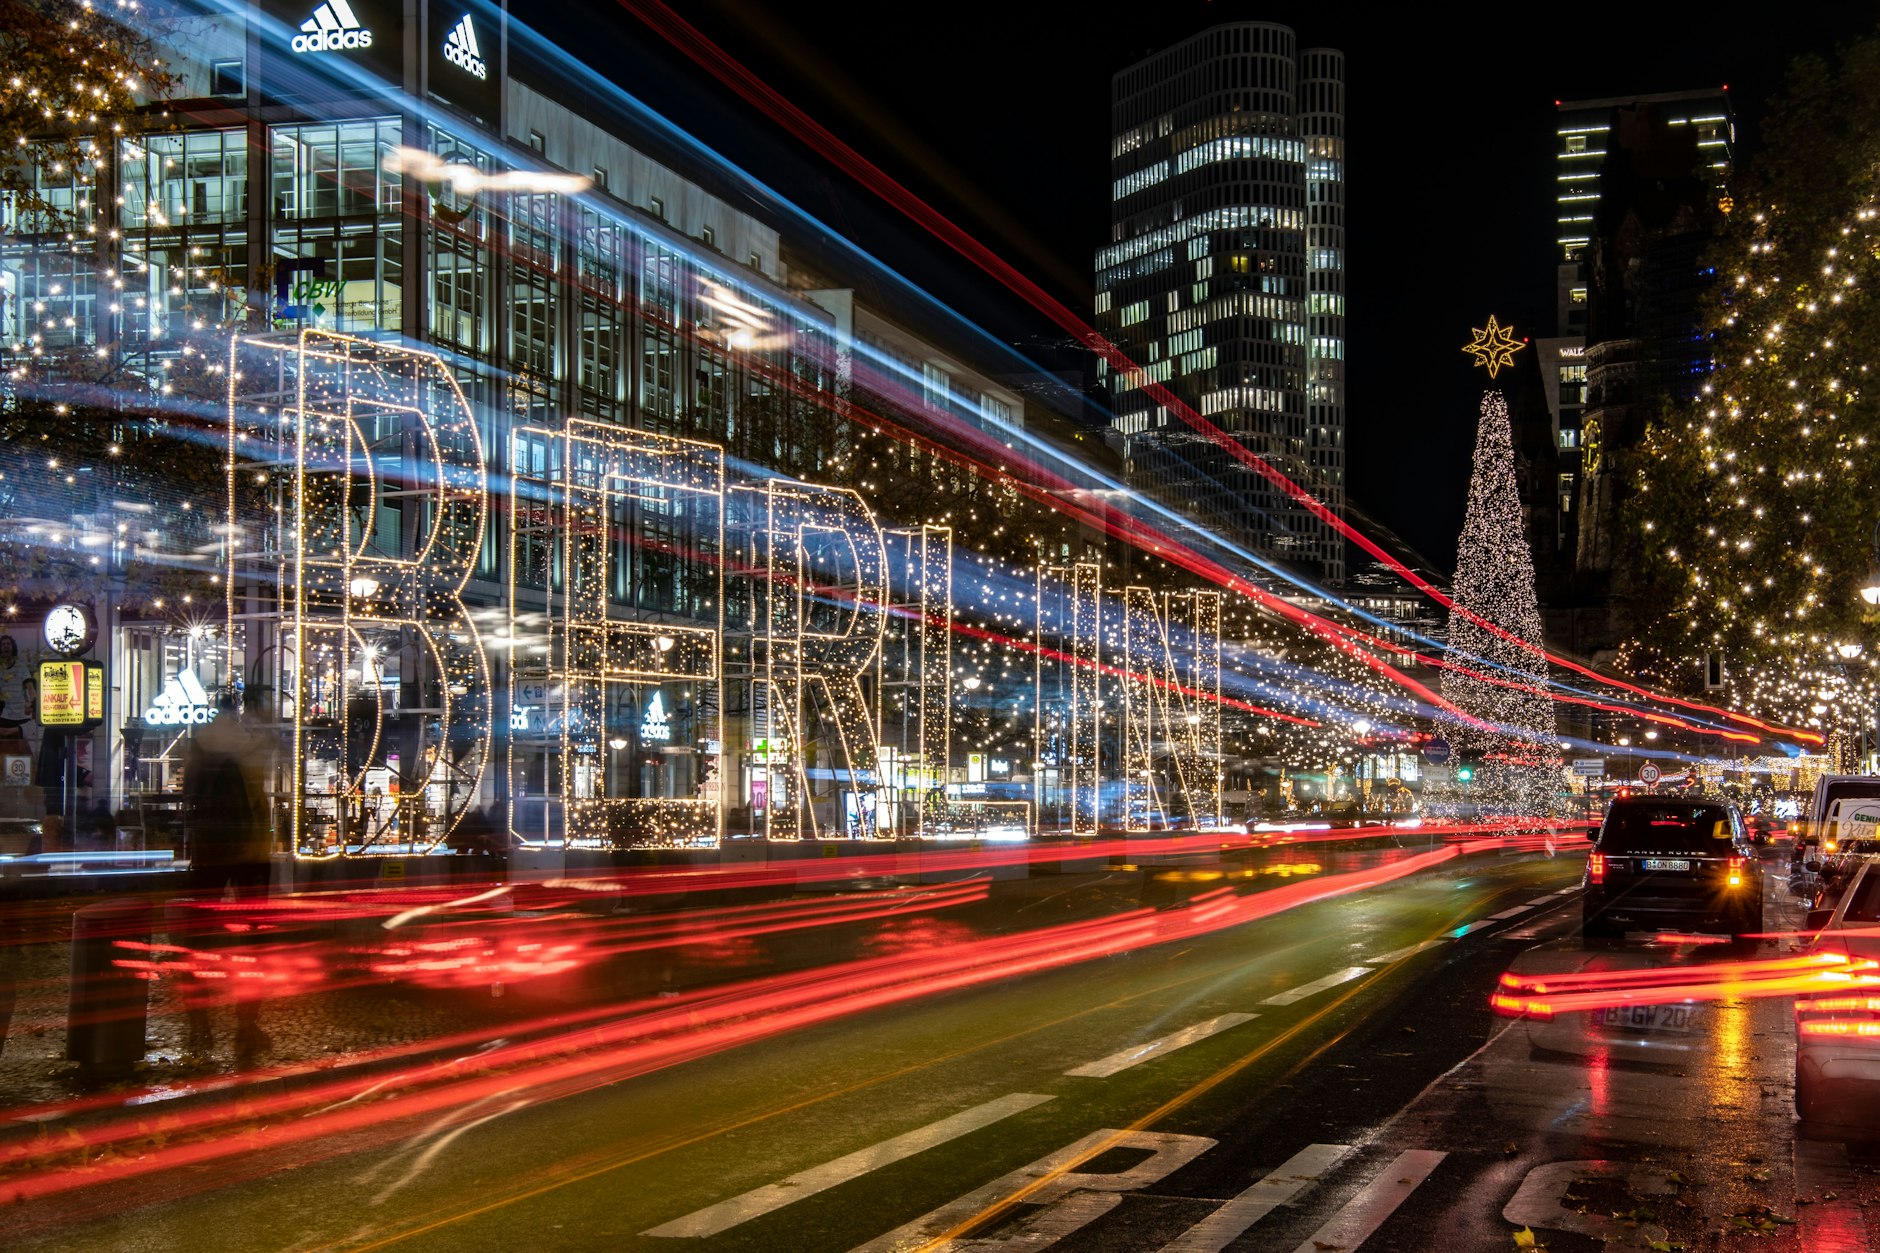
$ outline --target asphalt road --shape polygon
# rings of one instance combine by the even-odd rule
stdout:
[[[1553,1250],[1604,1247],[1607,1237],[1640,1247],[1864,1248],[1862,1160],[1834,1142],[1797,1144],[1790,1106],[1788,1002],[1723,998],[1690,1017],[1667,1050],[1642,1059],[1605,1040],[1592,1047],[1489,1014],[1487,996],[1510,966],[1578,961],[1577,857],[1487,857],[1210,934],[856,1014],[601,1086],[516,1084],[429,1117],[295,1148],[269,1147],[142,1182],[13,1206],[0,1231],[10,1247],[149,1250],[582,1250],[1106,1249],[1453,1250],[1508,1248],[1523,1218]],[[1707,950],[1644,950],[1638,961],[1716,961]]]

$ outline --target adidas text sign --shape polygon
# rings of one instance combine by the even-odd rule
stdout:
[[[450,31],[445,41],[443,50],[445,58],[453,64],[480,79],[487,79],[487,65],[480,55],[480,50],[470,15],[466,14]]]
[[[301,33],[292,38],[291,47],[296,53],[312,53],[363,49],[372,47],[372,32],[362,26],[347,0],[325,0],[300,27]]]
[[[194,672],[186,669],[173,676],[163,690],[144,711],[144,722],[154,726],[197,725],[209,723],[218,713]]]

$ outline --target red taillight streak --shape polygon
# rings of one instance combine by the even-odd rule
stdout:
[[[1799,1034],[1806,1036],[1845,1038],[1880,1039],[1880,1022],[1872,1021],[1804,1021],[1798,1024]]]
[[[1605,880],[1606,870],[1606,858],[1603,853],[1595,852],[1589,855],[1588,867],[1590,883],[1603,884]]]
[[[1368,870],[1290,884],[1246,897],[1222,898],[1200,910],[1142,911],[1044,929],[1022,937],[996,936],[935,951],[864,960],[801,975],[750,981],[676,1007],[670,1004],[620,1020],[592,1022],[581,1030],[488,1050],[455,1064],[414,1067],[387,1077],[346,1080],[243,1102],[238,1110],[206,1109],[183,1114],[168,1131],[173,1143],[141,1157],[96,1161],[81,1170],[64,1168],[8,1181],[18,1201],[323,1137],[514,1092],[520,1083],[548,1098],[641,1074],[802,1027],[882,1006],[1193,937],[1397,880],[1471,852],[1507,849],[1513,840],[1497,838],[1458,843]],[[72,1152],[70,1140],[46,1147],[31,1142],[0,1149],[0,1167],[21,1167]],[[145,1138],[148,1125],[117,1122],[87,1131],[80,1144],[93,1149]],[[226,1126],[297,1114],[296,1118],[235,1138],[177,1139],[192,1132],[212,1137]],[[368,1087],[378,1096],[370,1105],[351,1103]]]
[[[1121,374],[1142,374],[1140,368],[1098,332],[1004,260],[892,178],[746,68],[658,0],[621,0],[622,4],[703,67],[896,208],[1031,303],[1107,360]],[[1606,685],[1672,705],[1719,715],[1733,722],[1815,744],[1826,742],[1820,733],[1774,726],[1742,713],[1701,704],[1627,683],[1555,654],[1462,607],[1265,460],[1245,448],[1153,380],[1143,390],[1203,436],[1211,440],[1438,603],[1470,619],[1481,628],[1547,660]]]

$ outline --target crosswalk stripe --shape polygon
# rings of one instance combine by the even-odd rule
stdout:
[[[1168,1244],[1159,1253],[1219,1253],[1256,1222],[1324,1176],[1354,1150],[1350,1145],[1314,1144],[1307,1147]]]
[[[789,1177],[779,1183],[761,1187],[642,1233],[654,1237],[710,1237],[777,1209],[1035,1107],[1053,1098],[1047,1095],[1019,1093],[1005,1096]]]
[[[1097,1061],[1066,1071],[1067,1076],[1101,1078],[1108,1077],[1148,1060],[1184,1047],[1256,1018],[1256,1013],[1229,1013],[1194,1025],[1155,1040],[1120,1051]]]
[[[1391,964],[1432,948],[1439,947],[1450,941],[1444,940],[1428,940],[1380,955],[1363,959],[1367,963],[1373,965],[1382,965]]]
[[[1367,965],[1349,967],[1322,978],[1264,999],[1261,1004],[1280,1006],[1289,1005],[1348,981],[1373,973],[1373,968]]]
[[[1379,1228],[1402,1203],[1434,1170],[1448,1154],[1431,1150],[1409,1150],[1401,1153],[1369,1184],[1296,1249],[1294,1253],[1315,1253],[1327,1249],[1355,1250]]]

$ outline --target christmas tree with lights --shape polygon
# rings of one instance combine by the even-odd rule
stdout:
[[[1633,496],[1625,522],[1640,564],[1631,598],[1642,610],[1622,663],[1666,687],[1702,694],[1707,671],[1723,675],[1724,689],[1705,698],[1793,726],[1853,736],[1874,719],[1878,614],[1866,601],[1880,501],[1880,393],[1873,347],[1880,339],[1880,249],[1880,133],[1870,121],[1880,104],[1880,41],[1868,39],[1846,50],[1839,66],[1804,59],[1772,114],[1763,153],[1731,198],[1718,201],[1726,225],[1709,258],[1716,280],[1706,319],[1716,368],[1694,403],[1672,406],[1649,428],[1632,473]]]
[[[1489,391],[1482,400],[1470,487],[1452,591],[1454,601],[1441,687],[1443,697],[1460,712],[1446,732],[1459,755],[1481,758],[1472,781],[1456,797],[1489,813],[1527,815],[1546,814],[1553,798],[1556,764],[1552,702],[1545,693],[1548,676],[1545,658],[1523,644],[1539,645],[1542,636],[1533,561],[1526,537],[1516,479],[1508,409],[1501,392]]]

